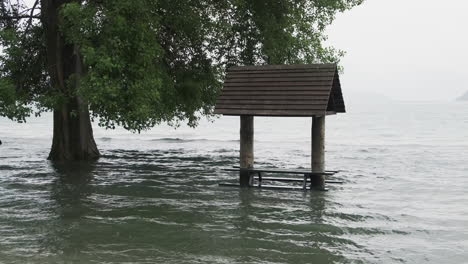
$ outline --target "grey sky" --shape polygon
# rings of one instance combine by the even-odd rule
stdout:
[[[337,16],[336,20],[329,28],[329,44],[348,52],[341,64],[346,68],[342,77],[343,89],[351,93],[371,91],[394,99],[409,100],[451,100],[468,90],[468,69],[466,65],[468,61],[468,0],[366,0],[362,5]]]

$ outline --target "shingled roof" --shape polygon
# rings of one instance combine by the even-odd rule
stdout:
[[[236,66],[228,69],[222,92],[217,101],[215,108],[215,114],[232,115],[277,116],[311,116],[332,114],[345,112],[345,108],[336,64],[309,64],[305,65],[278,65],[256,66]]]

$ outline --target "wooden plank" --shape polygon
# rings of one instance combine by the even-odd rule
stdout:
[[[321,85],[317,86],[224,86],[222,93],[231,91],[234,92],[244,91],[246,92],[251,91],[268,93],[269,92],[278,92],[289,93],[290,91],[315,92],[322,92],[331,93],[331,87],[326,85]]]
[[[234,105],[220,104],[216,105],[215,109],[228,109],[251,110],[320,110],[324,112],[326,111],[326,103],[325,103],[321,105],[320,104],[316,105],[297,105],[285,104],[281,105],[279,104],[275,105],[269,104],[249,104],[251,105],[243,104]]]
[[[225,94],[218,97],[218,102],[220,101],[231,100],[233,101],[238,100],[254,100],[277,101],[277,100],[290,102],[291,101],[328,101],[329,95],[304,96],[300,96],[278,95],[269,96],[255,95],[245,95],[241,96],[237,95],[227,95]]]
[[[238,171],[242,170],[247,171],[254,173],[272,173],[291,174],[305,174],[314,176],[315,175],[333,175],[336,173],[332,172],[325,172],[319,173],[308,171],[303,170],[303,171],[284,170],[268,169],[259,169],[253,168],[249,169],[239,168],[224,168],[223,171]]]
[[[285,75],[296,74],[307,75],[312,76],[310,75],[315,74],[317,76],[325,75],[329,75],[333,76],[335,73],[335,71],[330,69],[317,70],[309,69],[298,69],[294,70],[264,70],[244,71],[246,70],[240,71],[227,71],[227,72],[226,76],[231,75],[231,76],[238,75],[258,75],[265,74],[263,75],[281,74]]]
[[[311,169],[301,170],[296,170],[280,169],[276,169],[266,168],[264,169],[260,168],[256,167],[258,168],[253,168],[251,169],[255,169],[259,171],[263,171],[267,170],[272,171],[281,171],[279,172],[288,171],[298,171],[302,173],[302,172],[306,173],[311,172]],[[340,173],[338,172],[343,172],[343,170],[326,170],[325,172],[333,174]],[[238,166],[232,166],[232,168],[225,168],[222,170],[228,170],[237,169],[233,171],[236,171],[240,169],[240,167]]]
[[[326,115],[326,112],[322,110],[259,110],[237,109],[219,109],[215,108],[214,114],[233,115],[237,116],[238,115],[247,115],[262,116],[295,117],[308,117],[316,115]]]
[[[324,86],[331,90],[332,86],[332,81],[330,80],[321,81],[323,80],[316,80],[318,81],[288,82],[289,81],[281,82],[277,82],[273,81],[269,82],[266,81],[262,82],[242,82],[244,83],[236,82],[226,82],[224,83],[224,87],[298,87],[305,86],[307,87]]]
[[[304,78],[323,77],[327,77],[332,78],[335,76],[335,72],[331,71],[326,71],[328,72],[273,72],[267,73],[263,72],[259,73],[245,72],[229,72],[226,76],[227,80],[229,78],[258,78],[262,79],[267,78],[267,79],[286,78]]]
[[[227,71],[231,72],[240,71],[292,71],[299,70],[322,71],[326,70],[329,71],[336,70],[336,65],[330,64],[305,64],[287,65],[281,64],[283,65],[268,65],[246,66],[233,66],[228,68]]]
[[[326,113],[321,112],[299,113],[293,113],[289,112],[290,110],[288,112],[284,113],[273,113],[263,110],[250,110],[252,111],[246,110],[233,111],[231,110],[224,110],[216,111],[215,109],[214,114],[217,115],[232,116],[251,115],[261,117],[286,117],[290,118],[293,117],[297,118],[310,117],[322,115],[327,115],[325,116],[334,115],[338,114],[335,112],[324,112]]]
[[[276,91],[274,92],[281,91],[285,92],[294,91],[308,91],[312,92],[317,91],[327,92],[330,93],[332,87],[328,86],[293,86],[295,87],[289,86],[283,86],[285,87],[277,86],[259,86],[255,87],[247,86],[224,86],[223,89],[222,93],[224,93],[230,91],[249,91],[264,92],[266,93],[272,91]]]
[[[255,186],[250,186],[249,188],[261,189],[272,190],[286,190],[303,191],[308,190],[308,191],[312,190],[308,187],[304,190],[302,186],[281,186],[267,185],[257,186],[253,185]],[[239,184],[223,183],[219,183],[219,186],[224,187],[240,187],[240,185]],[[319,190],[322,191],[328,191],[328,189],[323,189],[325,190]]]
[[[262,181],[270,181],[287,182],[300,182],[302,183],[304,179],[302,178],[287,178],[269,177],[262,177]],[[258,180],[256,177],[255,180]]]
[[[330,184],[344,184],[344,182],[343,181],[339,181],[325,180],[325,183]]]
[[[265,70],[287,70],[308,69],[318,70],[325,69],[336,69],[336,64],[330,63],[324,63],[320,64],[291,64],[287,65],[283,64],[277,65],[267,65],[245,66],[233,66],[229,68],[228,67],[228,71],[244,71]]]
[[[287,178],[269,177],[262,177],[262,181],[268,181],[287,182],[303,182],[303,178]],[[334,184],[342,184],[345,182],[340,181],[328,180],[324,181],[327,183]],[[310,182],[310,180],[308,177],[307,182]],[[258,178],[253,178],[256,180],[258,180]]]
[[[327,96],[327,98],[330,94],[330,90],[320,90],[316,91],[312,90],[289,90],[267,91],[244,90],[238,90],[224,89],[222,92],[221,96],[301,96],[299,97],[308,96]]]
[[[297,68],[236,68],[238,69],[230,67],[227,71],[227,73],[251,73],[249,72],[258,73],[263,73],[280,72],[284,73],[299,72],[335,72],[337,68],[329,67],[315,68],[311,67]]]
[[[323,81],[332,82],[333,78],[333,76],[328,76],[306,77],[285,77],[281,78],[277,77],[276,78],[270,77],[264,78],[240,77],[229,76],[225,79],[225,83],[243,83],[264,82],[312,82]]]
[[[291,105],[289,106],[296,105],[318,105],[323,106],[323,104],[327,104],[328,100],[326,99],[299,100],[298,99],[292,100],[286,100],[282,99],[278,100],[252,100],[240,99],[236,100],[224,99],[219,99],[216,106],[220,108],[224,105]]]

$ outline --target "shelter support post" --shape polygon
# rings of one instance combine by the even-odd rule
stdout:
[[[314,116],[312,124],[312,156],[311,158],[312,172],[317,173],[325,173],[325,116]],[[324,175],[316,175],[311,177],[311,188],[318,189],[325,189],[325,182]]]
[[[240,118],[240,169],[240,187],[248,187],[253,185],[253,175],[248,171],[244,171],[241,169],[253,168],[254,162],[254,117],[252,116],[241,115]]]

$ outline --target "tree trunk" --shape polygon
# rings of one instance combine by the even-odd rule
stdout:
[[[57,102],[54,108],[54,127],[52,148],[50,153],[48,159],[61,161],[70,160],[93,160],[99,158],[99,152],[93,137],[92,127],[89,114],[88,105],[76,93],[83,71],[82,59],[78,46],[68,42],[58,28],[61,20],[59,13],[63,4],[71,2],[81,2],[78,0],[41,0],[41,17],[45,35],[47,55],[47,61],[48,71],[50,78],[52,93],[57,95]]]
[[[69,102],[65,104],[59,109],[54,110],[54,125],[52,149],[49,155],[48,159],[61,161],[66,160],[93,160],[99,158],[99,153],[94,138],[87,105],[79,98],[72,98]]]

